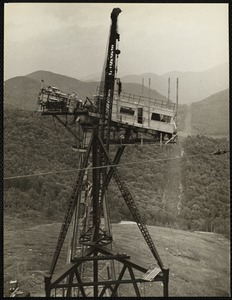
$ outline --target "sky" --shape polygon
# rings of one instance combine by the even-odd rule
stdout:
[[[39,70],[45,70],[80,79],[88,78],[102,73],[111,22],[110,15],[113,7],[120,7],[122,11],[118,18],[118,30],[120,34],[119,48],[121,52],[118,64],[118,77],[125,75],[148,73],[155,73],[159,75],[173,71],[203,71],[229,61],[228,24],[228,4],[211,3],[179,4],[130,3],[124,4],[118,3],[10,3],[5,3],[4,12],[4,80],[17,76],[23,76]]]

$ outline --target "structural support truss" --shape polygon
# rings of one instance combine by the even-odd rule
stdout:
[[[110,297],[117,296],[119,286],[127,284],[132,284],[135,292],[135,296],[140,297],[140,292],[137,284],[143,282],[148,282],[142,276],[138,277],[135,273],[143,274],[148,272],[149,270],[138,264],[132,261],[128,255],[115,253],[104,248],[96,246],[97,247],[93,247],[82,256],[77,258],[63,269],[60,273],[53,277],[49,273],[45,277],[45,283],[46,297],[51,297],[51,290],[60,291],[59,295],[64,294],[64,296],[70,296],[70,288],[77,288],[80,292],[80,296],[87,297],[87,293],[91,293],[91,296],[98,297],[106,296],[106,292],[107,290]],[[79,267],[86,262],[92,262],[94,268],[98,269],[98,264],[102,261],[113,261],[111,260],[117,261],[120,265],[120,270],[116,279],[100,280],[94,276],[87,281],[82,281],[79,271]],[[155,281],[159,281],[163,283],[164,295],[166,298],[168,295],[168,269],[162,271],[152,279]],[[92,287],[93,291],[86,289]]]
[[[105,246],[112,242],[112,237],[107,235],[106,231],[101,229],[99,220],[101,213],[99,202],[99,193],[104,194],[113,176],[123,197],[147,244],[157,263],[159,268],[158,274],[151,281],[162,281],[164,289],[164,296],[168,297],[168,278],[169,270],[165,268],[146,226],[143,222],[134,200],[125,183],[121,177],[115,165],[119,163],[120,159],[125,148],[125,146],[120,147],[115,156],[114,160],[110,159],[110,155],[98,134],[95,130],[91,138],[83,160],[82,166],[72,194],[69,200],[68,209],[63,222],[60,233],[49,274],[45,275],[45,284],[46,296],[50,298],[52,290],[65,289],[65,296],[71,296],[71,291],[76,288],[81,296],[86,297],[86,288],[93,287],[91,295],[95,297],[103,296],[107,293],[111,296],[117,296],[117,292],[120,285],[129,283],[133,285],[136,297],[140,295],[137,283],[146,281],[140,277],[136,278],[134,271],[145,273],[149,270],[132,261],[128,255],[123,254],[114,253]],[[84,175],[87,167],[91,150],[92,148],[93,172],[93,179],[95,183],[93,190],[93,226],[86,232],[81,235],[80,239],[86,247],[86,252],[72,259],[71,263],[57,274],[53,274],[74,212],[81,189]],[[100,280],[99,275],[99,267],[102,261],[108,262],[117,261],[121,263],[122,268],[117,278],[107,278],[107,280]],[[98,157],[103,154],[107,163],[103,167],[108,169],[103,186],[103,189],[99,189],[99,164]],[[81,265],[88,262],[92,262],[92,274],[89,275],[90,280],[85,281],[81,278],[80,269]],[[125,136],[129,139],[129,131]]]

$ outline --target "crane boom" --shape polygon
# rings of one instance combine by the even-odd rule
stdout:
[[[104,89],[103,102],[100,108],[101,119],[100,123],[101,135],[102,140],[106,137],[106,146],[108,150],[109,145],[110,129],[110,125],[112,113],[112,109],[114,93],[115,77],[115,68],[116,56],[120,54],[120,50],[116,49],[116,45],[117,39],[119,42],[120,36],[117,30],[117,22],[118,16],[121,12],[121,8],[113,8],[111,15],[112,24],[111,25],[109,42],[108,49],[106,65],[105,72]]]

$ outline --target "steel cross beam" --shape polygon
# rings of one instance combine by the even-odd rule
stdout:
[[[93,287],[95,297],[98,297],[99,292],[98,289],[100,285],[103,288],[99,296],[103,296],[107,289],[111,290],[111,296],[115,296],[118,289],[119,285],[124,284],[133,284],[136,295],[139,297],[140,293],[138,288],[137,283],[144,282],[148,282],[141,278],[135,278],[134,271],[132,270],[137,270],[145,274],[148,270],[145,268],[132,261],[125,255],[116,254],[113,252],[103,247],[98,246],[94,246],[89,248],[91,249],[85,252],[84,256],[79,256],[76,261],[71,263],[64,268],[61,272],[52,278],[49,274],[45,277],[45,283],[46,297],[51,297],[51,290],[60,288],[67,289],[66,296],[71,296],[71,289],[75,287],[79,288],[83,297],[87,296],[85,292],[84,287]],[[97,271],[94,275],[92,281],[83,281],[80,276],[78,269],[79,266],[83,264],[86,260],[90,260],[94,257],[93,262],[94,268],[98,269],[98,261],[102,260],[104,255],[106,260],[114,260],[118,261],[122,264],[122,268],[117,279],[105,280],[100,280],[99,281]],[[165,277],[158,275],[152,281],[160,281],[165,283]],[[131,279],[123,278],[126,270],[128,270]],[[69,281],[64,282],[67,277]],[[77,282],[74,282],[75,277]]]
[[[87,297],[84,289],[82,285],[81,286],[82,282],[81,277],[78,271],[78,269],[77,269],[74,271],[77,279],[77,281],[80,285],[80,289],[83,297]]]
[[[82,141],[82,139],[78,136],[68,127],[66,126],[68,125],[59,118],[58,117],[55,113],[54,115],[51,115],[55,118],[68,130],[77,140]]]

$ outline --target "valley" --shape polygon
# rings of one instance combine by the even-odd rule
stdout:
[[[228,132],[228,89],[194,104],[180,106],[180,113],[178,117],[179,130],[178,144],[158,146],[146,145],[128,146],[122,159],[123,165],[119,169],[130,190],[163,260],[170,268],[170,296],[176,297],[185,296],[216,296],[220,297],[229,295],[229,255],[230,243],[228,239],[230,235],[229,166],[229,155],[212,156],[212,152],[221,149],[229,149]],[[63,82],[63,87],[71,89],[77,86],[83,94],[87,91],[94,94],[97,83],[84,84],[74,79],[57,76],[48,72],[36,72],[24,78],[15,78],[5,83],[4,140],[4,177],[18,175],[23,177],[4,181],[4,290],[6,296],[9,288],[9,280],[18,279],[22,289],[29,291],[36,297],[44,294],[43,273],[47,270],[52,257],[60,228],[60,224],[67,206],[67,200],[73,188],[75,174],[59,173],[60,170],[71,169],[78,165],[79,156],[72,151],[73,140],[62,127],[54,123],[51,118],[43,117],[34,111],[41,78],[58,86]],[[117,224],[123,220],[133,220],[114,182],[109,188],[109,200],[110,212],[113,225],[114,247],[119,250],[130,254],[148,265],[153,264],[152,258],[137,227]],[[148,283],[140,286],[142,296],[162,296],[162,286]],[[52,171],[57,171],[57,175],[25,177],[27,175]],[[129,84],[124,89],[140,91],[141,85]],[[66,245],[61,257],[61,263],[66,261]],[[152,96],[167,99],[154,90]],[[128,290],[129,296],[133,296],[132,291]],[[135,164],[125,164],[134,160]]]

